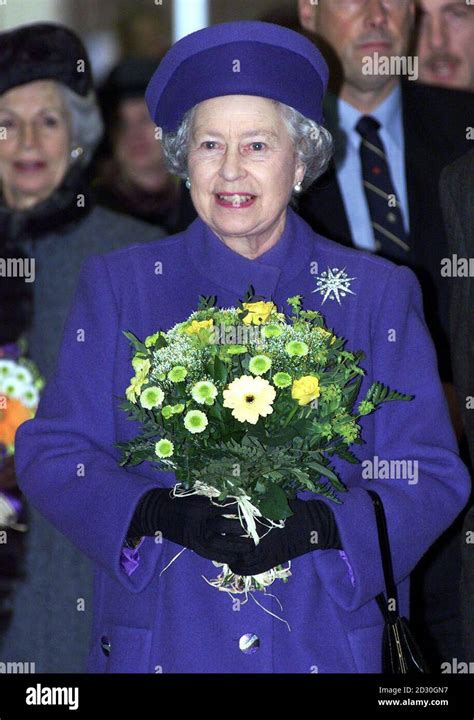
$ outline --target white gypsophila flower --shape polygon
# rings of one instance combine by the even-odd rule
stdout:
[[[159,382],[165,387],[171,387],[172,383],[166,378],[170,370],[174,367],[179,366],[185,367],[187,371],[187,380],[193,380],[202,379],[204,368],[211,354],[211,349],[202,348],[198,353],[189,335],[176,334],[167,347],[160,348],[154,355],[150,377],[155,382]],[[160,378],[163,374],[165,378]]]

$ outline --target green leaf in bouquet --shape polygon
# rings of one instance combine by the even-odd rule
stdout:
[[[216,305],[217,297],[215,296],[210,296],[200,295],[198,301],[198,310],[207,310],[212,308]]]
[[[128,331],[122,331],[132,345],[137,351],[148,355],[149,350],[148,349],[143,342],[142,342],[132,333]]]
[[[259,500],[258,505],[263,516],[271,520],[276,521],[282,520],[288,518],[293,514],[289,506],[286,494],[285,493],[282,488],[277,485],[270,485],[267,490],[264,496]]]
[[[214,357],[214,369],[213,376],[216,381],[224,383],[227,381],[228,371],[226,364],[216,355]]]
[[[379,382],[374,382],[367,392],[365,399],[366,401],[371,402],[376,406],[384,402],[396,400],[408,401],[412,400],[415,396],[401,393],[395,390],[392,391],[388,386],[386,386]]]
[[[341,443],[341,444],[335,447],[334,452],[342,459],[352,464],[360,464],[360,460],[345,444]]]
[[[315,470],[321,475],[330,479],[333,484],[338,490],[343,491],[347,490],[345,486],[336,474],[332,469],[319,462],[312,461],[307,463],[307,466],[311,469]]]
[[[348,409],[352,408],[356,400],[359,393],[362,381],[362,377],[358,377],[357,379],[343,389],[343,394],[346,405]]]

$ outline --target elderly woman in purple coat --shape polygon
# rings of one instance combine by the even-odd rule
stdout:
[[[183,38],[168,52],[149,84],[146,95],[149,112],[160,131],[171,170],[184,177],[199,217],[185,231],[164,240],[114,252],[85,261],[54,375],[46,389],[36,418],[23,424],[17,434],[16,466],[20,484],[32,503],[95,563],[95,612],[88,667],[89,672],[172,673],[355,673],[380,672],[383,619],[375,598],[384,588],[375,516],[368,488],[375,488],[384,503],[402,614],[408,614],[409,576],[419,559],[465,506],[470,488],[468,473],[461,462],[438,375],[433,345],[424,321],[420,288],[412,271],[361,251],[348,249],[314,233],[289,206],[291,198],[323,172],[331,155],[331,137],[321,125],[327,68],[319,52],[307,39],[288,29],[255,21],[212,26]],[[196,307],[198,295],[216,295],[221,307],[235,306],[250,286],[282,309],[290,295],[303,294],[306,308],[321,311],[333,332],[346,338],[349,348],[366,352],[361,394],[377,379],[416,397],[410,402],[393,403],[362,420],[364,442],[357,454],[373,471],[369,479],[360,465],[333,462],[348,488],[339,505],[309,492],[299,493],[284,529],[273,529],[257,547],[243,535],[238,520],[229,520],[204,497],[170,498],[175,475],[150,466],[120,467],[117,443],[131,439],[138,429],[118,406],[130,381],[130,345],[121,332],[126,329],[141,338],[185,320]],[[265,611],[255,602],[235,603],[201,578],[209,575],[210,559],[227,563],[244,575],[256,574],[292,559],[292,577],[276,589]],[[405,459],[418,469],[405,478],[379,476],[380,463]],[[317,548],[310,540],[311,531],[319,532]],[[138,547],[129,539],[141,537]]]

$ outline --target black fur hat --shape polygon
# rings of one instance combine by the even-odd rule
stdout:
[[[93,86],[93,82],[90,64],[85,47],[77,35],[65,26],[51,23],[33,23],[0,33],[0,94],[16,86],[42,79],[53,79],[62,82],[80,95],[85,96]]]

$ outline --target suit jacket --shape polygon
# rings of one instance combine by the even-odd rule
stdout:
[[[469,277],[444,278],[450,294],[449,312],[454,382],[458,393],[470,451],[471,461],[474,465],[474,410],[466,408],[466,399],[474,396],[474,277]],[[448,247],[448,257],[469,258],[474,257],[474,148],[469,152],[444,169],[441,175],[440,186],[440,199],[446,226]]]
[[[45,389],[36,418],[23,424],[17,432],[16,467],[22,489],[41,512],[94,561],[96,569],[94,619],[88,670],[95,672],[243,672],[380,672],[382,617],[374,597],[384,588],[373,506],[365,488],[372,485],[380,494],[385,505],[402,612],[408,612],[409,575],[421,556],[458,514],[468,498],[470,484],[467,471],[460,460],[436,366],[434,349],[423,318],[420,288],[413,273],[368,253],[352,250],[317,235],[290,209],[279,242],[255,261],[234,253],[198,217],[185,232],[160,241],[90,259],[84,265],[67,325],[55,375]],[[133,438],[138,428],[118,406],[131,377],[131,347],[121,331],[130,330],[140,338],[184,320],[196,307],[198,295],[217,295],[219,306],[232,306],[250,286],[285,310],[287,297],[302,293],[307,308],[322,311],[330,328],[347,338],[348,348],[365,350],[363,395],[375,379],[416,397],[412,402],[393,402],[361,420],[365,445],[358,447],[359,458],[411,458],[419,460],[419,482],[397,479],[362,479],[361,467],[336,460],[334,464],[349,488],[340,505],[331,503],[344,550],[316,550],[292,561],[292,578],[271,588],[284,607],[260,595],[257,600],[289,623],[292,631],[250,599],[236,611],[231,599],[203,581],[218,574],[211,562],[187,549],[165,570],[182,546],[148,536],[140,546],[135,571],[125,571],[121,563],[123,544],[138,501],[149,489],[174,485],[174,473],[159,471],[148,463],[133,468],[119,467],[117,443]],[[337,300],[331,292],[326,299],[315,283],[328,268],[346,269],[350,290]],[[260,638],[260,649],[248,655],[239,648],[239,639],[251,632]],[[298,494],[303,500],[316,496],[306,492]],[[78,478],[78,463],[84,470]]]
[[[447,280],[450,291],[450,322],[454,383],[459,397],[472,465],[474,462],[474,410],[466,407],[467,398],[474,396],[474,279],[470,277],[455,277]],[[474,150],[471,151],[443,170],[440,183],[440,198],[446,225],[449,251],[450,256],[456,255],[460,258],[474,258]],[[463,626],[465,655],[470,660],[474,655],[474,617],[472,601],[474,590],[474,566],[472,554],[472,543],[467,543],[468,533],[474,533],[474,509],[472,505],[465,518],[461,541],[462,564],[461,583],[461,606]]]
[[[441,375],[444,380],[451,380],[448,346],[448,303],[446,283],[442,282],[440,275],[440,261],[447,255],[447,245],[438,193],[438,184],[442,168],[464,153],[470,146],[466,136],[466,128],[474,115],[474,97],[472,93],[430,87],[408,81],[402,81],[402,110],[405,144],[405,166],[410,224],[409,244],[411,248],[406,264],[415,271],[422,286],[426,319],[437,348]],[[300,200],[298,211],[314,230],[347,246],[352,246],[351,233],[336,175],[335,167],[333,166],[310,187]],[[337,118],[329,116],[327,120],[328,128],[335,136],[337,147]]]

